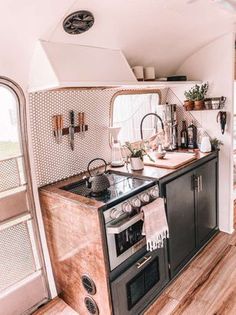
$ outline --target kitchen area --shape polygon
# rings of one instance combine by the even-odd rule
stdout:
[[[54,15],[52,7],[41,9],[39,3],[24,7],[27,12],[32,10],[52,19],[44,33],[33,27],[23,32],[34,32],[34,40],[28,37],[25,47],[27,53],[15,67],[20,72],[21,63],[25,70],[18,84],[7,79],[11,72],[0,78],[0,99],[7,105],[0,116],[0,181],[0,212],[0,275],[0,315],[137,315],[198,315],[236,314],[235,284],[236,239],[234,229],[233,189],[233,144],[233,76],[235,41],[231,16],[214,1],[201,1],[175,0],[143,3],[109,2],[70,1],[70,8],[62,0]],[[195,11],[202,14],[202,27],[196,18]],[[145,26],[141,30],[139,22],[142,18]],[[24,53],[19,49],[19,59]],[[213,11],[215,18],[208,18]],[[156,21],[157,11],[161,19]],[[182,13],[187,19],[184,23]]]
[[[43,219],[57,290],[61,298],[71,307],[80,314],[143,314],[161,293],[199,252],[219,232],[218,215],[218,149],[211,146],[209,134],[203,132],[199,123],[183,105],[171,88],[182,84],[187,90],[200,82],[184,82],[165,83],[151,82],[147,86],[109,87],[104,89],[66,88],[49,91],[37,91],[30,94],[34,154],[38,177],[39,195]],[[148,230],[156,215],[159,222],[145,238],[144,225]],[[150,206],[150,218],[145,219],[144,208]]]

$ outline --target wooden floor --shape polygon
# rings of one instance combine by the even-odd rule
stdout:
[[[231,235],[220,232],[208,245],[191,263],[184,271],[164,292],[154,303],[144,315],[232,315],[236,315],[236,232]]]
[[[208,245],[190,264],[179,276],[163,293],[153,304],[144,315],[236,315],[236,232],[231,235],[220,232]],[[77,314],[59,299],[56,299],[35,313],[35,315],[68,315]]]

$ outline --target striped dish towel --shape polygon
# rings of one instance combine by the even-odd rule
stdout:
[[[143,213],[143,218],[144,222],[143,224],[142,235],[146,236],[147,251],[152,251],[156,249],[164,246],[164,239],[169,238],[169,231],[166,216],[165,210],[164,199],[162,198],[158,198],[150,203],[142,207],[141,210]]]

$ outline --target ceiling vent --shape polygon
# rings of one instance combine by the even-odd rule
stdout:
[[[63,27],[65,31],[66,32],[73,35],[79,34],[83,33],[87,31],[93,26],[94,22],[94,17],[92,13],[88,11],[83,10],[79,10],[81,11],[74,12],[67,16],[63,22]]]

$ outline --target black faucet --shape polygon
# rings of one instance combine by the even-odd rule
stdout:
[[[158,118],[160,120],[163,132],[164,132],[164,125],[162,120],[160,116],[155,113],[149,113],[145,115],[142,119],[140,125],[140,133],[142,141],[143,139],[143,132],[142,127],[143,129],[143,123],[144,119],[148,116],[154,116]]]

